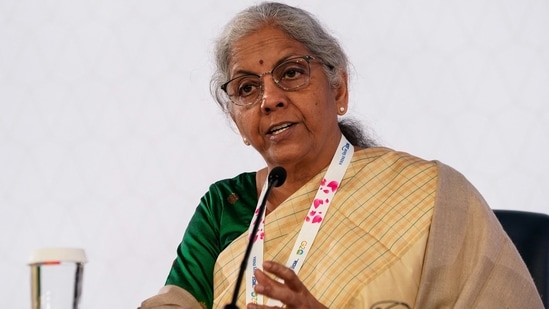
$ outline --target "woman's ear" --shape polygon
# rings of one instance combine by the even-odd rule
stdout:
[[[348,108],[349,93],[348,92],[348,77],[347,72],[342,72],[340,78],[338,85],[334,89],[334,93],[337,111],[338,114],[341,115],[345,114]]]
[[[230,118],[232,122],[232,126],[238,131],[237,133],[241,136],[242,140],[245,145],[250,146],[251,144],[245,135],[243,135],[242,131],[238,125],[238,124],[234,115],[233,111],[228,111],[228,115]]]

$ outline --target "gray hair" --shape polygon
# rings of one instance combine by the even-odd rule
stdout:
[[[339,43],[321,24],[312,14],[302,9],[275,2],[265,2],[252,6],[237,14],[226,26],[216,42],[214,52],[216,69],[211,79],[210,88],[212,95],[225,114],[230,113],[229,101],[220,86],[230,79],[230,73],[229,66],[231,51],[234,43],[240,39],[265,26],[274,26],[286,33],[289,37],[301,43],[311,52],[313,56],[320,59],[324,64],[324,69],[329,82],[332,87],[337,88],[344,79],[348,79],[349,65],[348,58]],[[376,141],[365,133],[358,121],[347,119],[338,122],[339,128],[352,145],[368,148],[377,145]]]
[[[215,44],[215,61],[216,69],[212,77],[210,85],[212,95],[225,113],[229,111],[227,99],[220,86],[230,79],[229,65],[232,46],[238,40],[260,28],[269,25],[279,28],[291,38],[303,44],[311,53],[325,64],[324,68],[329,81],[332,87],[338,87],[343,78],[348,78],[346,74],[349,66],[347,56],[336,39],[328,33],[316,18],[310,13],[302,9],[275,2],[265,2],[250,7],[239,13],[228,23]]]

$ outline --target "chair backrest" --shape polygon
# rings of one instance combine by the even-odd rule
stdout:
[[[496,216],[516,247],[528,268],[532,276],[543,301],[545,308],[549,308],[549,215],[540,213],[511,210],[493,210]]]

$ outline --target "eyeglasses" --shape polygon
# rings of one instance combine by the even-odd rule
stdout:
[[[257,102],[263,93],[264,89],[264,85],[262,81],[263,76],[270,74],[273,80],[278,87],[286,91],[295,91],[308,85],[310,80],[310,61],[317,58],[306,55],[288,59],[277,65],[269,72],[265,72],[259,75],[253,74],[248,74],[236,77],[221,85],[221,89],[225,92],[232,103],[241,106],[251,106]]]

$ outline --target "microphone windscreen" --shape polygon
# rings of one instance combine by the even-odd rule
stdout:
[[[280,166],[276,166],[278,167],[273,168],[269,174],[268,181],[273,184],[274,187],[278,187],[282,185],[285,182],[287,173],[286,174],[286,170],[282,167]]]

